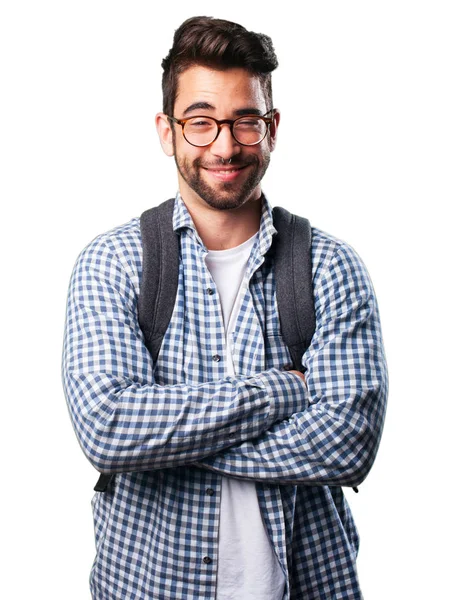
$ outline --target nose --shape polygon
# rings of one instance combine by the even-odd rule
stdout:
[[[211,153],[216,156],[225,160],[228,160],[241,152],[241,145],[233,138],[231,131],[231,126],[225,123],[219,124],[219,134],[215,141],[211,144],[210,149]]]

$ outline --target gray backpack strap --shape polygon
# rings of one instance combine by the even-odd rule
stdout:
[[[140,223],[143,251],[143,261],[138,302],[138,318],[140,327],[144,335],[146,346],[150,353],[154,362],[156,362],[164,335],[169,325],[175,303],[178,286],[179,256],[179,235],[173,231],[173,220],[174,198],[146,211],[141,215]],[[93,490],[104,493],[114,477],[114,474],[101,474]]]
[[[154,362],[156,362],[164,335],[170,323],[175,303],[178,286],[179,256],[179,236],[173,229],[173,221],[174,199],[170,199],[156,207],[145,211],[141,216],[140,222],[143,250],[143,263],[138,302],[138,315],[140,327],[144,335],[146,346],[152,356]]]
[[[311,236],[311,228],[308,220],[292,214],[282,207],[274,207],[273,212],[273,221],[278,233],[274,238],[273,247],[276,291],[282,337],[289,348],[295,369],[304,373],[305,369],[302,363],[302,356],[310,344],[316,326],[314,301],[312,285]]]

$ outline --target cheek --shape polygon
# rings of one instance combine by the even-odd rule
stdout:
[[[270,156],[270,151],[268,145],[266,144],[263,146],[261,145],[258,150],[258,152],[255,152],[253,158],[256,163],[256,161],[261,165],[263,165],[266,161],[269,154]]]
[[[179,151],[176,155],[177,162],[185,172],[191,176],[201,176],[203,172],[201,168],[202,165],[206,164],[206,162],[202,155],[196,152],[186,151]]]
[[[189,150],[186,153],[186,158],[188,163],[193,166],[198,168],[204,165],[206,166],[211,163],[215,161],[208,157],[207,151],[202,150],[191,146]]]

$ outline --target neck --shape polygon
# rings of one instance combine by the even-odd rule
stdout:
[[[192,218],[198,233],[206,247],[210,250],[224,250],[238,246],[250,238],[259,230],[261,215],[261,195],[256,199],[247,201],[239,208],[224,210],[215,209],[204,203],[195,202],[182,196]]]

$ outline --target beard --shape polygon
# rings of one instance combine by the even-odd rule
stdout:
[[[190,162],[187,157],[178,157],[176,146],[174,140],[174,155],[177,168],[180,174],[189,187],[207,204],[214,209],[223,210],[235,209],[241,207],[249,198],[262,179],[270,163],[270,152],[266,151],[260,156],[252,155],[240,162],[238,158],[232,160],[230,165],[238,168],[246,166],[247,176],[243,183],[239,184],[233,181],[227,182],[217,182],[215,186],[210,185],[204,178],[203,168],[218,167],[222,164],[202,164],[202,158],[198,157]]]

